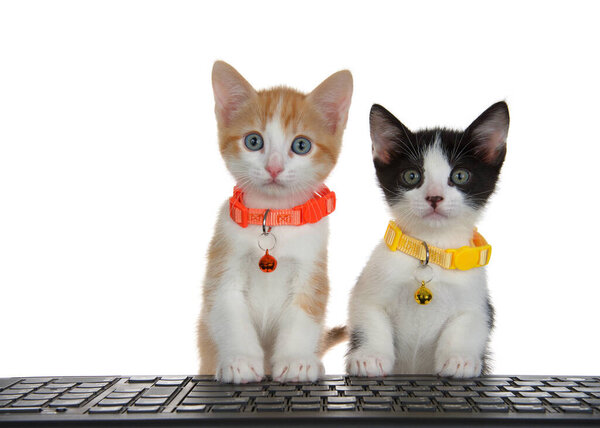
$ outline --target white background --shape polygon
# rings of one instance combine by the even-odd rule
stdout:
[[[600,294],[598,275],[598,184],[600,85],[598,5],[591,2],[366,2],[301,0],[264,2],[4,1],[0,10],[0,376],[88,374],[192,374],[198,369],[195,333],[207,247],[219,205],[231,194],[233,183],[218,153],[210,76],[213,60],[224,59],[238,69],[257,89],[284,83],[307,92],[334,71],[347,67],[354,74],[355,90],[342,155],[328,184],[338,194],[338,208],[331,218],[330,253],[331,294],[328,325],[344,323],[348,294],[374,245],[382,238],[389,217],[375,182],[368,130],[368,112],[373,101],[385,105],[410,128],[440,125],[463,128],[494,101],[506,99],[511,113],[508,152],[500,186],[479,228],[495,249],[488,273],[498,321],[492,342],[496,374],[599,374],[597,329]],[[327,372],[342,373],[344,346],[339,346],[325,357]]]

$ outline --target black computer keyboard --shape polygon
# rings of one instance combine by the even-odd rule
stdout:
[[[492,376],[463,380],[429,376],[403,375],[378,378],[364,378],[341,376],[328,376],[315,383],[279,383],[267,379],[260,383],[237,385],[217,383],[209,376],[59,377],[0,378],[0,425],[55,424],[67,426],[96,424],[117,425],[186,425],[205,426],[231,424],[315,426],[349,424],[356,426],[399,425],[403,424],[450,425],[479,424],[488,426],[498,424],[520,424],[528,426],[542,421],[569,426],[585,423],[600,424],[600,377],[580,376],[551,377],[529,376]]]

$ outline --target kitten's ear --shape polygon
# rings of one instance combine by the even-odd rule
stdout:
[[[482,156],[485,162],[492,164],[498,164],[503,162],[506,151],[506,142],[509,126],[509,113],[507,104],[503,101],[494,104],[486,110],[465,130],[465,134],[476,144],[478,153]]]
[[[410,143],[412,133],[391,113],[381,105],[375,104],[371,107],[370,114],[370,132],[372,143],[373,158],[385,164],[389,163],[395,153],[400,152],[402,147],[408,147]]]
[[[216,61],[213,66],[212,75],[212,82],[215,101],[215,111],[218,121],[224,125],[228,125],[232,119],[244,104],[256,95],[254,88],[230,65],[222,61]]]
[[[326,126],[331,134],[335,134],[336,132],[345,128],[348,117],[348,111],[351,103],[351,99],[353,91],[353,79],[351,73],[347,70],[342,70],[330,76],[324,81],[307,96],[325,120]]]

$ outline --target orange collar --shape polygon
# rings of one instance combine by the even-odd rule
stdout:
[[[331,191],[325,185],[316,192],[313,197],[305,203],[294,207],[290,209],[270,209],[266,221],[266,226],[298,226],[310,223],[315,223],[331,213],[335,210],[336,200],[335,193]],[[243,203],[243,191],[236,186],[233,195],[230,199],[230,217],[239,225],[244,228],[250,224],[255,225],[262,225],[264,216],[266,209],[256,209],[246,207]]]

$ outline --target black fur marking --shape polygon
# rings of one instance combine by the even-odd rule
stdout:
[[[506,144],[501,145],[497,150],[492,151],[493,156],[490,160],[490,151],[477,131],[493,119],[498,123],[497,117],[504,118],[508,128],[508,108],[504,102],[499,102],[489,108],[463,132],[442,128],[426,129],[413,133],[388,111],[380,105],[373,105],[371,112],[371,134],[385,133],[390,147],[386,146],[388,158],[384,160],[374,157],[374,164],[379,184],[389,205],[398,201],[404,193],[413,188],[406,185],[401,176],[404,171],[411,168],[417,169],[423,175],[424,154],[435,142],[438,137],[443,151],[452,169],[459,168],[467,169],[471,175],[469,181],[462,185],[451,184],[465,194],[467,202],[474,208],[482,208],[494,191],[506,153]],[[373,129],[375,125],[386,129]],[[421,180],[417,187],[421,186],[425,180]],[[373,120],[374,115],[378,117],[377,121]]]
[[[489,296],[487,296],[487,301],[486,301],[488,312],[488,325],[489,329],[488,338],[485,349],[482,356],[482,375],[490,374],[491,370],[491,352],[489,349],[489,342],[490,334],[494,327],[495,319],[495,310],[492,304]]]
[[[348,347],[347,355],[361,347],[364,342],[364,335],[362,331],[358,330],[353,330],[350,334],[349,349]]]

